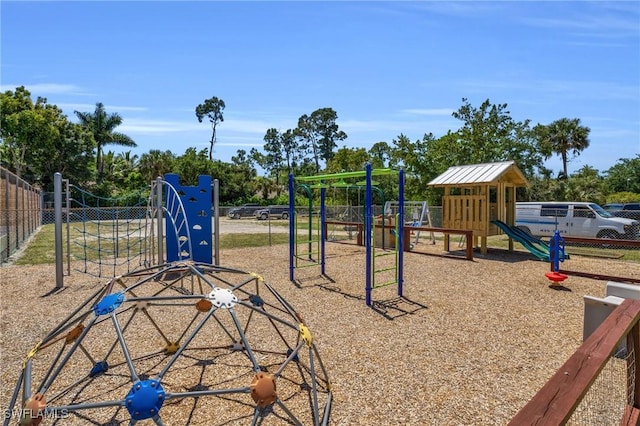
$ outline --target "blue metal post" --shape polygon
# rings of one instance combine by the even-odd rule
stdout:
[[[564,261],[564,240],[561,236],[559,231],[556,230],[550,241],[550,253],[551,271],[556,272],[560,271],[559,263]]]
[[[288,180],[289,202],[289,260],[290,264],[289,269],[289,277],[290,281],[294,281],[294,264],[295,242],[295,222],[297,219],[295,216],[295,194],[294,175],[290,172]]]
[[[399,230],[397,237],[399,247],[398,256],[397,274],[398,290],[398,296],[403,296],[403,269],[404,247],[404,176],[404,170],[400,168],[398,178],[398,189],[399,193],[398,197],[399,203],[399,209],[398,209],[400,221]]]
[[[365,164],[366,179],[365,202],[364,242],[366,251],[366,276],[365,299],[367,307],[372,305],[371,297],[372,287],[372,249],[371,245],[372,235],[372,219],[373,214],[372,207],[372,186],[371,182],[372,178],[372,167],[370,163]]]

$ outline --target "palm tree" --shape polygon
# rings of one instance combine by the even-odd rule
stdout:
[[[139,170],[145,181],[149,182],[166,173],[171,172],[175,158],[174,154],[169,150],[164,151],[153,149],[146,153],[142,154],[138,163]]]
[[[113,181],[121,185],[125,182],[128,176],[133,172],[137,171],[138,167],[138,156],[134,154],[131,154],[131,151],[127,151],[123,153],[118,153],[113,159],[112,177]]]
[[[580,119],[577,118],[573,119],[563,118],[553,122],[548,125],[538,125],[535,129],[538,135],[541,150],[546,159],[550,158],[552,154],[557,154],[561,156],[563,164],[563,173],[565,178],[568,177],[567,164],[569,160],[567,155],[571,152],[574,158],[589,146],[589,141],[588,137],[590,130],[588,127],[580,125]]]
[[[103,170],[103,149],[105,145],[117,145],[131,147],[137,147],[137,144],[127,135],[114,131],[115,128],[122,124],[122,118],[118,113],[107,114],[103,104],[98,101],[94,113],[74,111],[80,122],[79,124],[92,133],[95,141],[97,150],[96,161],[96,167],[98,175],[98,181],[102,180]]]

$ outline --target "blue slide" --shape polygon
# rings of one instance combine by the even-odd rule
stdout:
[[[496,224],[505,234],[515,241],[519,242],[522,245],[536,257],[541,260],[550,261],[550,251],[548,243],[525,232],[514,226],[513,227],[499,220],[495,220],[491,222]]]

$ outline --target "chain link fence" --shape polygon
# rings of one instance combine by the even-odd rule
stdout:
[[[0,264],[6,262],[10,256],[16,252],[41,224],[41,191],[11,172],[0,166]]]
[[[63,208],[62,215],[62,219],[63,223],[73,223],[87,221],[116,221],[141,220],[145,219],[148,210],[146,206],[133,206],[131,207],[88,208],[73,208],[67,209]],[[55,224],[55,210],[51,208],[42,209],[42,225]]]
[[[606,259],[612,262],[628,262],[630,276],[640,276],[640,222],[633,216],[635,212],[609,212],[592,203],[518,203],[515,226],[522,239],[522,233],[547,245],[556,229],[565,240],[565,250],[568,256]],[[44,209],[40,208],[40,192],[2,168],[0,204],[0,246],[4,262],[40,224],[54,224],[53,203],[47,204],[47,194],[42,194]],[[143,206],[101,209],[63,209],[63,222],[102,221],[120,221],[144,219],[147,212]],[[364,223],[364,206],[326,205],[327,221]],[[515,242],[514,249],[528,255],[527,241],[520,241],[515,232],[511,235],[504,233],[488,237],[487,246],[495,254],[508,248],[510,237]],[[437,233],[411,232],[412,251],[431,246],[443,252],[444,236]],[[328,230],[332,240],[356,240],[357,228],[351,228],[345,225],[332,225]],[[441,206],[428,206],[428,213],[423,219],[421,226],[437,228],[442,227],[443,210]],[[452,236],[452,249],[462,251],[466,243],[464,236]],[[224,219],[234,206],[219,206],[220,217]],[[298,212],[301,218],[309,214],[307,207],[298,207]],[[373,206],[374,215],[382,215],[383,206]],[[258,227],[266,233],[274,232],[270,226]],[[405,215],[405,227],[414,219]],[[243,223],[255,221],[255,217],[242,219]],[[587,271],[595,274],[603,271]],[[311,213],[317,215],[319,210]]]

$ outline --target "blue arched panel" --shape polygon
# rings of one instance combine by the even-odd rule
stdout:
[[[165,181],[174,187],[182,202],[185,212],[189,229],[179,229],[178,238],[191,238],[192,253],[187,257],[194,261],[211,264],[213,260],[212,251],[212,222],[211,218],[212,208],[212,192],[211,188],[212,180],[211,176],[202,175],[198,176],[198,186],[181,186],[178,174],[165,174]],[[171,229],[171,221],[167,220],[165,224],[165,230],[167,245],[167,262],[180,260],[179,252],[174,248],[179,246],[175,230]],[[175,197],[173,192],[167,190],[167,205],[172,205],[170,197]],[[174,223],[179,223],[179,218],[175,218]]]

